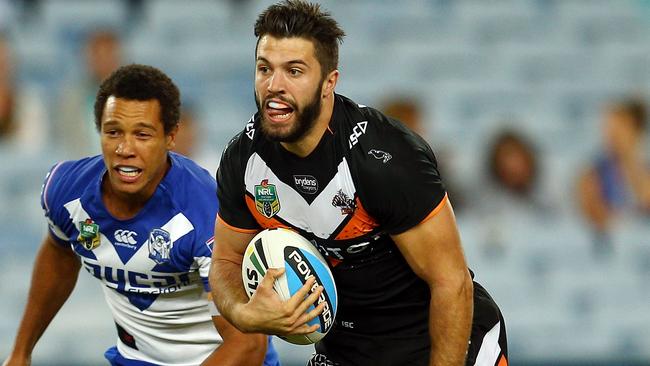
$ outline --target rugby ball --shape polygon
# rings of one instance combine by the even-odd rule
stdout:
[[[324,310],[320,315],[308,323],[310,325],[319,324],[320,328],[315,332],[305,335],[298,335],[278,336],[288,342],[301,345],[312,344],[322,339],[334,324],[337,306],[337,292],[332,274],[326,261],[311,242],[292,230],[281,228],[264,230],[256,235],[247,246],[242,265],[242,277],[246,293],[251,298],[265,274],[268,268],[285,268],[285,273],[274,282],[274,289],[283,301],[287,300],[301,288],[310,276],[317,278],[312,288],[323,286],[323,291],[317,300],[307,311],[313,310],[320,302],[325,302]]]

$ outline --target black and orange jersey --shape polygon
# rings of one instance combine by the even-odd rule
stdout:
[[[330,262],[339,294],[339,306],[336,327],[361,334],[376,334],[391,332],[399,334],[423,336],[428,344],[428,306],[430,295],[428,285],[414,274],[389,236],[405,232],[435,213],[443,205],[446,195],[432,150],[424,140],[398,122],[371,108],[357,104],[342,95],[335,95],[334,111],[328,129],[313,152],[306,157],[300,158],[285,150],[280,143],[267,140],[259,128],[260,115],[253,116],[243,131],[230,142],[223,154],[217,174],[220,219],[234,230],[256,232],[263,228],[286,227],[296,230],[314,243]]]

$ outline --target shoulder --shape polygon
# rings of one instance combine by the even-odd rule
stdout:
[[[234,159],[242,155],[247,155],[246,152],[251,151],[254,145],[258,143],[262,137],[259,128],[259,118],[256,112],[247,122],[243,130],[234,136],[227,144],[222,155],[222,161],[225,159]]]
[[[362,148],[360,150],[370,151],[372,145],[394,146],[402,148],[431,151],[429,145],[418,135],[406,127],[399,121],[387,116],[377,109],[361,104],[355,102],[341,95],[336,95],[336,104],[338,109],[337,116],[340,120],[336,125],[342,129],[342,133],[349,133],[347,140],[348,146],[350,150],[358,150],[355,148],[359,143]]]
[[[349,127],[349,131],[342,131],[349,134],[347,143],[351,159],[365,175],[384,174],[391,172],[402,174],[403,170],[409,168],[409,162],[424,160],[429,161],[435,165],[435,157],[429,144],[420,136],[406,127],[399,121],[385,115],[377,109],[353,102],[345,97],[340,97],[345,110],[346,122],[341,125]]]
[[[61,206],[73,199],[78,198],[87,187],[98,180],[105,168],[103,160],[101,156],[95,156],[78,160],[61,162],[54,165],[47,174],[43,183],[41,197],[44,208],[48,210],[57,206]]]
[[[216,192],[216,182],[209,172],[190,159],[182,155],[170,151],[169,156],[173,166],[161,184],[164,192],[173,205],[175,214],[182,214],[189,222],[194,229],[197,230],[199,237],[207,236],[211,236],[218,206],[218,202]]]
[[[171,194],[173,200],[183,206],[190,205],[210,207],[216,205],[216,182],[209,172],[192,160],[182,155],[171,152],[169,154],[172,164],[172,169],[168,174],[168,178],[164,181],[165,187]]]
[[[261,149],[261,144],[265,144],[265,139],[259,128],[260,122],[257,112],[246,124],[243,130],[233,137],[228,143],[222,154],[216,177],[218,184],[222,185],[233,179],[238,180],[244,173],[246,165],[249,159],[253,154]]]
[[[173,168],[177,171],[170,177],[173,184],[182,183],[193,188],[197,188],[212,189],[216,187],[216,184],[214,179],[208,171],[193,160],[182,155],[172,152],[169,153]]]

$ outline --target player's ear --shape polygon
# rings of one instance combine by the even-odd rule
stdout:
[[[175,146],[175,142],[176,136],[178,132],[179,126],[177,123],[165,136],[166,140],[166,146],[167,150],[173,150]]]
[[[329,73],[328,74],[324,80],[322,86],[322,97],[324,98],[333,94],[334,91],[338,80],[339,75],[339,71],[335,69]]]

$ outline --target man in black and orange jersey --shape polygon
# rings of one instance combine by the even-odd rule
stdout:
[[[269,270],[249,302],[241,281],[241,263],[246,244],[263,228],[289,227],[312,241],[330,262],[338,289],[339,307],[335,326],[317,346],[309,365],[507,365],[506,331],[500,311],[485,290],[473,281],[463,254],[453,212],[439,174],[434,154],[426,142],[393,119],[333,92],[338,80],[338,44],[345,34],[334,20],[317,5],[291,0],[273,5],[260,14],[255,25],[256,47],[255,93],[258,110],[242,132],[230,142],[223,155],[217,175],[220,206],[216,227],[211,283],[220,313],[242,331],[275,334],[307,334],[318,328],[305,324],[322,310],[322,304],[309,311],[322,289],[310,292],[311,280],[290,300],[282,302],[272,289],[273,280],[282,275],[282,270]]]

